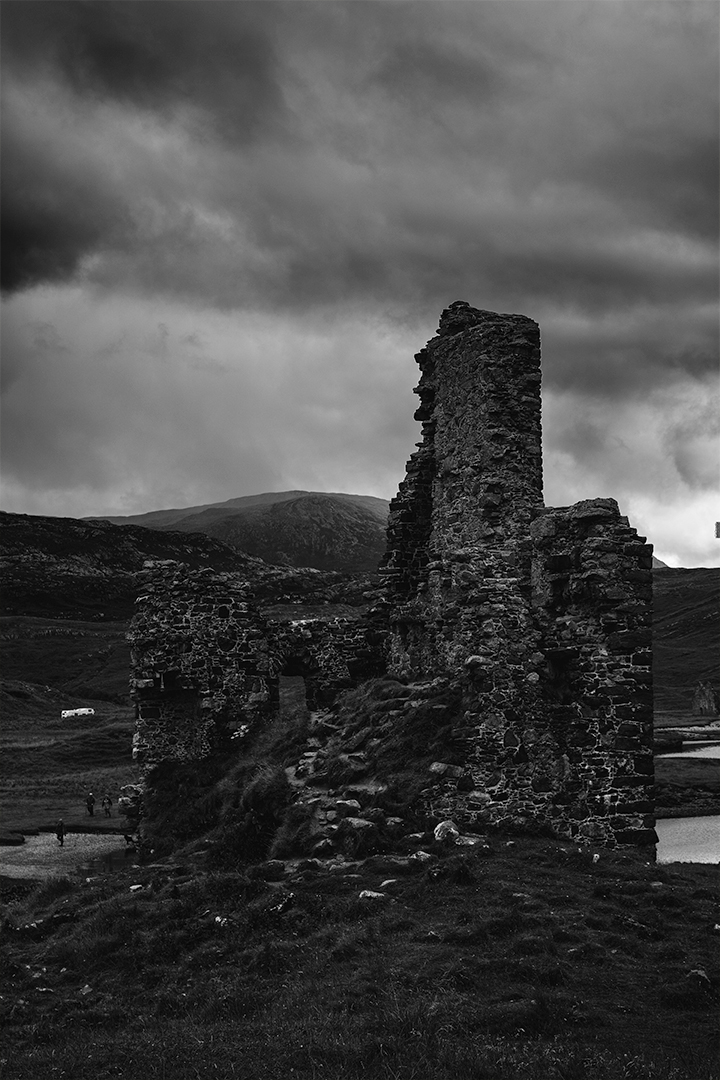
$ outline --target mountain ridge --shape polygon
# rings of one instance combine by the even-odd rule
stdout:
[[[389,501],[373,496],[334,492],[320,492],[301,489],[293,489],[281,492],[268,492],[236,497],[230,499],[181,508],[170,508],[133,515],[90,515],[81,520],[105,521],[115,524],[134,524],[152,528],[151,521],[157,526],[197,515],[210,509],[225,510],[241,510],[264,505],[271,505],[307,496],[321,496],[362,505],[384,523],[387,519]]]
[[[374,572],[385,551],[388,502],[373,496],[302,491],[264,493],[194,507],[156,511],[125,518],[91,518],[86,520],[176,532],[202,534],[215,538],[236,550],[275,564],[342,572]]]

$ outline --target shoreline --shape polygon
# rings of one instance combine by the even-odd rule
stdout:
[[[94,876],[113,872],[121,867],[133,865],[136,858],[136,846],[126,844],[121,833],[105,833],[69,832],[65,834],[66,842],[62,846],[58,842],[53,831],[42,831],[20,844],[0,846],[0,875],[3,879],[43,881],[55,877],[73,876],[86,870]],[[94,864],[104,862],[108,864],[94,869]]]

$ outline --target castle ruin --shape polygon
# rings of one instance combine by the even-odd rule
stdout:
[[[147,762],[204,757],[277,709],[279,676],[284,672],[304,674],[310,707],[330,707],[341,691],[383,671],[414,684],[445,679],[461,690],[462,705],[451,735],[464,764],[439,773],[425,801],[428,813],[473,825],[530,822],[584,843],[654,844],[652,735],[651,546],[631,528],[613,499],[586,500],[566,508],[545,508],[542,491],[540,338],[538,326],[527,317],[486,312],[457,301],[443,312],[437,334],[418,355],[421,440],[389,513],[386,554],[381,567],[383,599],[365,620],[264,620],[246,589],[234,576],[192,572],[175,564],[152,571],[130,633],[139,758]]]

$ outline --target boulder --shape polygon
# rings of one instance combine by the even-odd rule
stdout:
[[[326,858],[334,855],[334,848],[331,840],[327,837],[326,837],[316,843],[312,849],[312,854],[317,858]]]
[[[343,819],[343,823],[346,829],[349,827],[357,831],[373,830],[375,827],[373,823],[363,818],[351,816]]]
[[[422,864],[426,864],[434,860],[437,857],[429,853],[421,850],[408,857],[413,860]]]
[[[486,841],[479,837],[464,835],[459,835],[455,842],[457,846],[472,848],[478,851],[488,852],[491,850]]]
[[[448,819],[441,822],[434,828],[434,837],[436,841],[448,843],[455,843],[460,835],[459,829],[454,822]]]

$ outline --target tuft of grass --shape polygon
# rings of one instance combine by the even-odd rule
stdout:
[[[279,827],[276,832],[269,851],[269,858],[274,859],[280,859],[310,854],[314,844],[321,838],[314,820],[314,811],[305,804],[297,804],[288,806]]]
[[[29,910],[41,910],[61,898],[76,891],[78,883],[65,876],[58,876],[49,878],[37,885],[28,898],[26,903]]]

